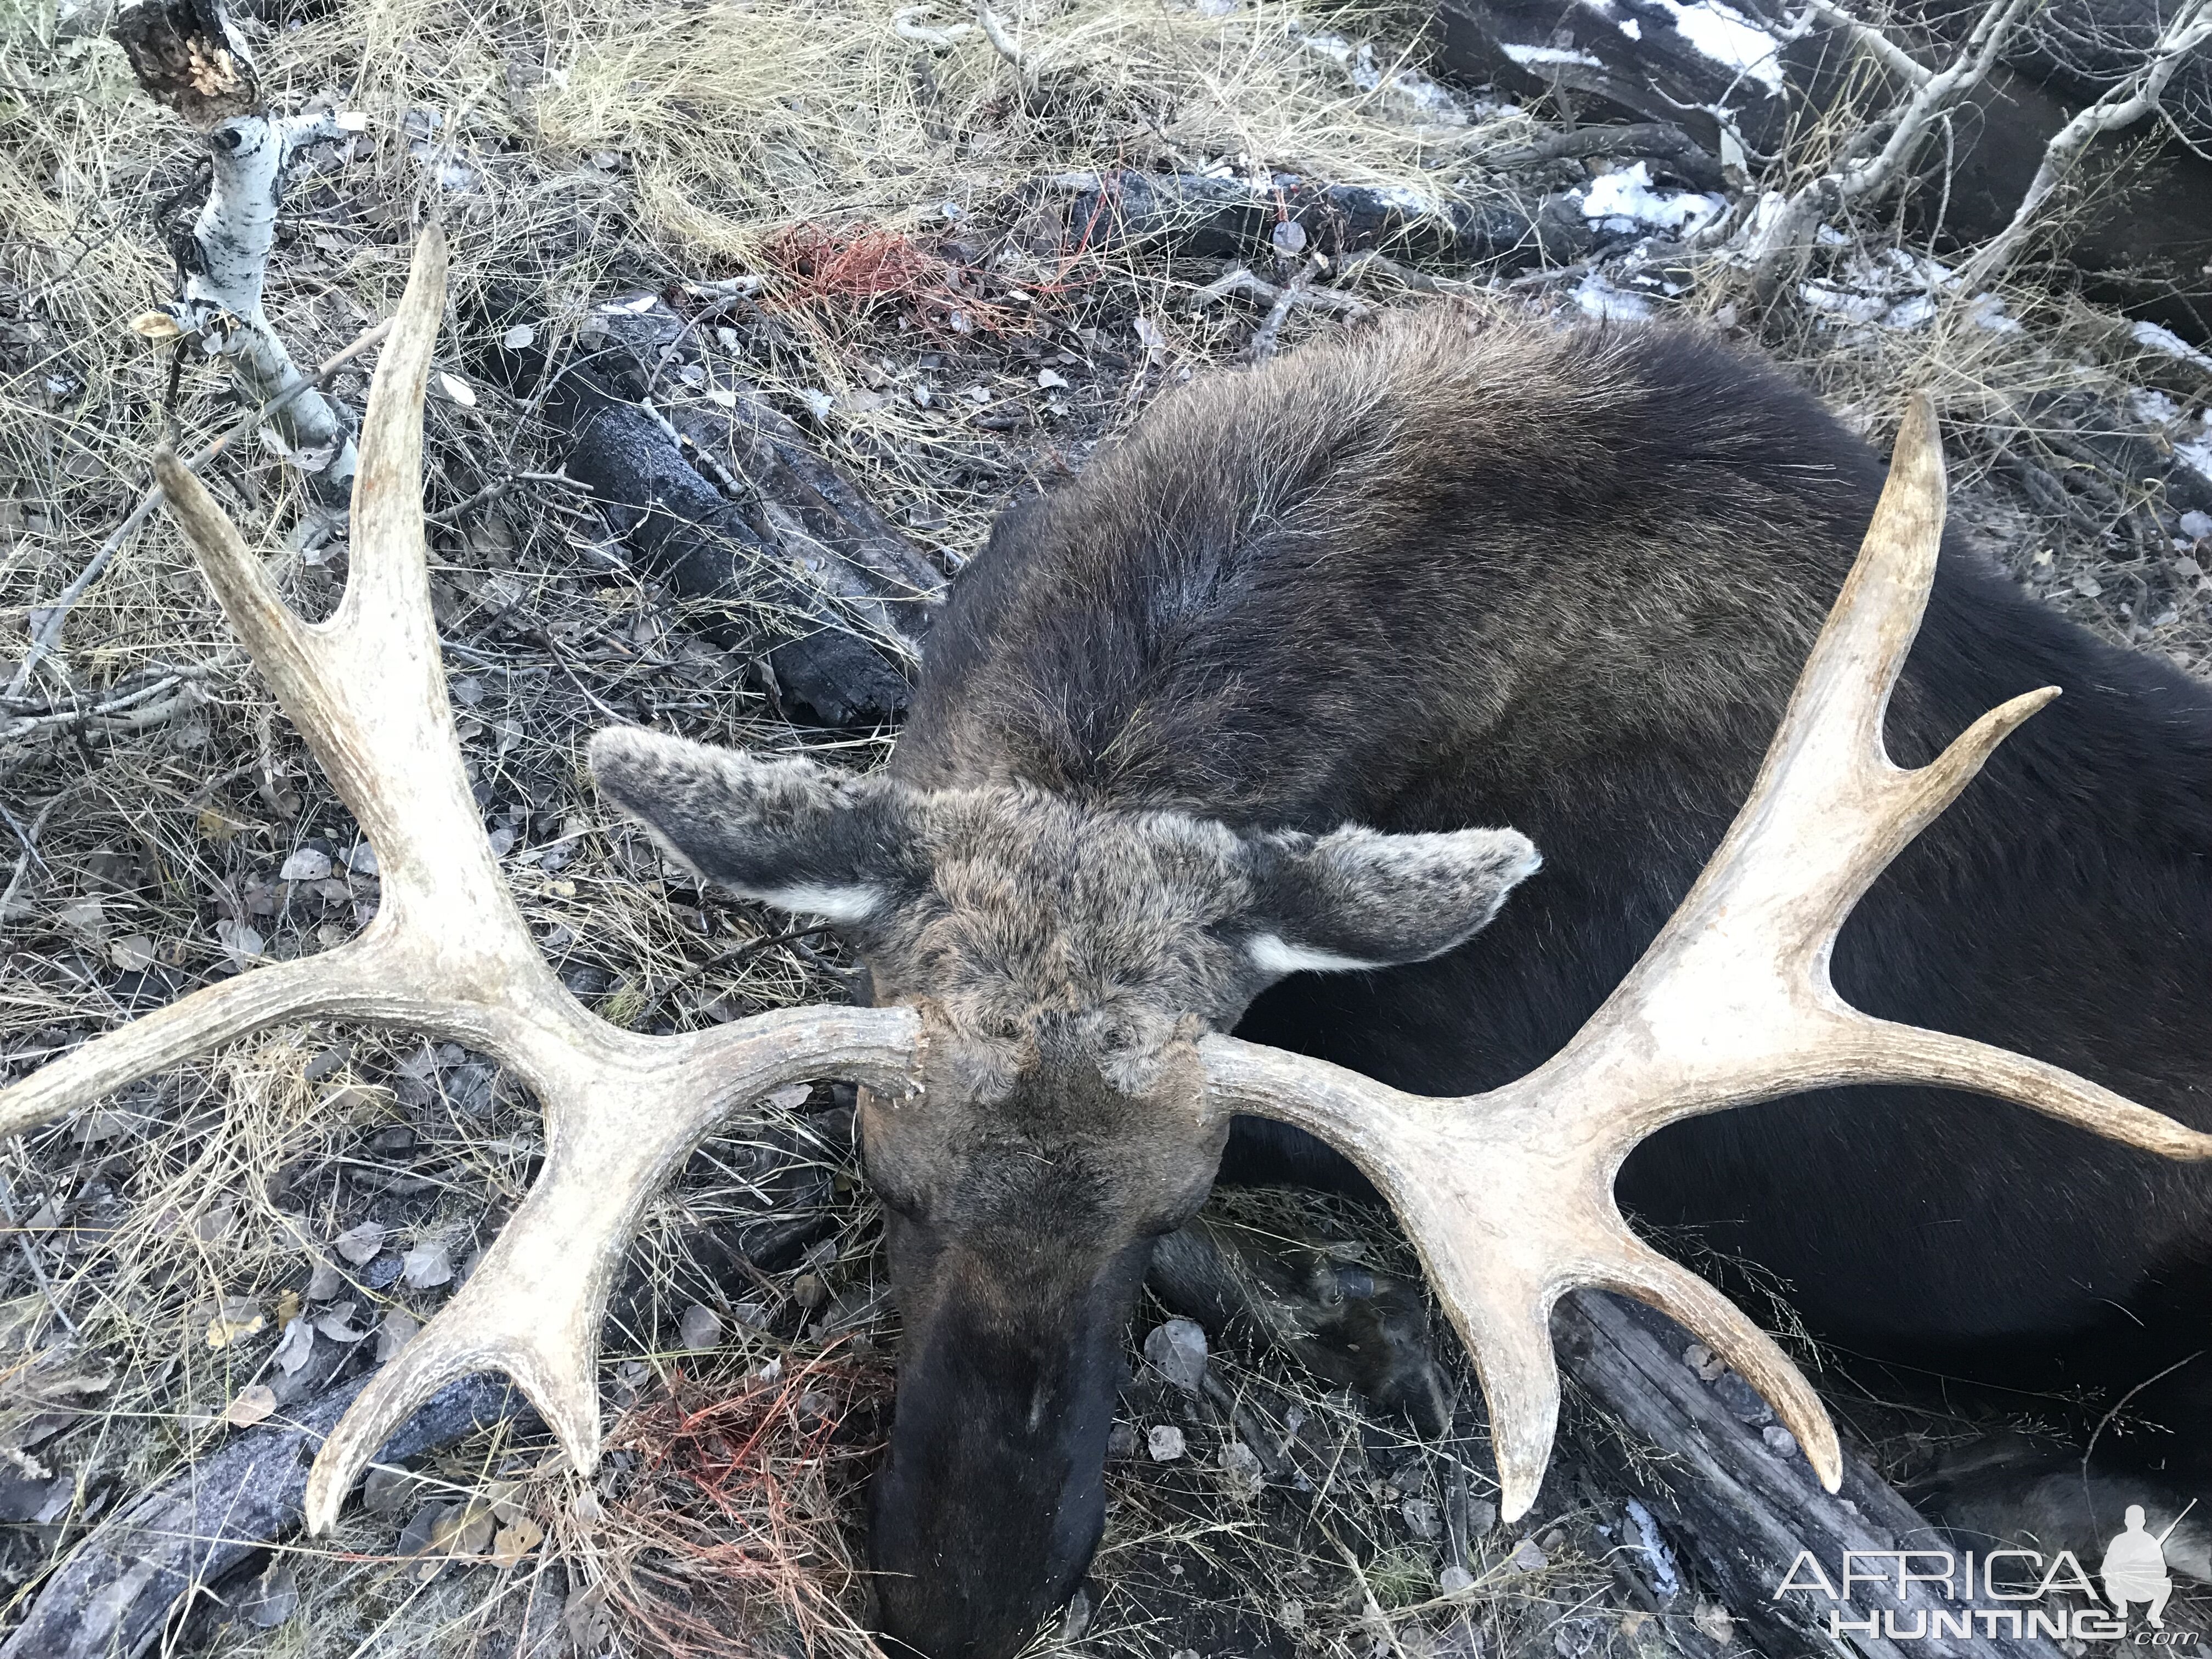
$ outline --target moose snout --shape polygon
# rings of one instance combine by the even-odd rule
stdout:
[[[974,1285],[971,1272],[957,1272],[958,1287],[909,1299],[890,1449],[872,1491],[871,1556],[882,1630],[890,1649],[935,1659],[1009,1659],[1079,1585],[1104,1526],[1104,1452],[1122,1367],[1122,1340],[1149,1244],[1119,1251],[1096,1274],[1079,1276],[1072,1295],[1022,1297],[1020,1284]]]

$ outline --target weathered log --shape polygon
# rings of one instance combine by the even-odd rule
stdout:
[[[590,489],[636,556],[636,568],[686,598],[713,601],[720,613],[702,629],[714,641],[743,655],[764,659],[773,674],[776,695],[787,714],[832,727],[875,726],[902,714],[910,694],[906,675],[881,646],[862,636],[857,622],[840,614],[798,556],[762,534],[738,504],[720,493],[693,466],[672,428],[611,392],[586,369],[572,368],[563,374],[544,407],[567,472]]]
[[[192,1597],[235,1569],[301,1520],[310,1464],[325,1436],[369,1379],[366,1375],[322,1397],[290,1421],[245,1430],[165,1486],[137,1498],[100,1523],[46,1584],[27,1618],[0,1647],[0,1659],[135,1659],[149,1650]],[[377,1461],[392,1463],[451,1443],[472,1431],[523,1415],[530,1407],[505,1376],[481,1376],[460,1379],[434,1397],[383,1447]]]
[[[1752,1628],[1769,1654],[1856,1652],[1869,1659],[2060,1659],[2055,1641],[2019,1634],[2023,1607],[2049,1612],[2039,1603],[1942,1596],[1928,1583],[1865,1587],[1840,1602],[1808,1594],[1775,1594],[1804,1552],[1839,1589],[1844,1552],[1946,1551],[1944,1536],[1845,1447],[1844,1481],[1837,1495],[1825,1492],[1769,1409],[1734,1373],[1714,1366],[1709,1381],[1685,1359],[1692,1340],[1658,1312],[1601,1291],[1583,1291],[1563,1299],[1553,1316],[1554,1341],[1565,1375],[1610,1418],[1661,1455],[1632,1458],[1616,1436],[1585,1427],[1576,1434],[1577,1453],[1641,1500],[1704,1581]],[[1889,1632],[1932,1629],[1936,1611],[1956,1617],[1969,1607],[1996,1614],[1987,1635],[1977,1613],[1972,1638],[1938,1634],[1899,1642]],[[1832,1632],[1833,1626],[1892,1619],[1877,1634]]]
[[[1126,173],[1062,175],[1050,182],[1068,194],[1066,245],[1090,248],[1164,242],[1194,257],[1243,258],[1282,244],[1277,228],[1288,223],[1298,228],[1293,253],[1309,246],[1333,257],[1377,249],[1425,264],[1491,266],[1500,270],[1577,258],[1591,246],[1592,232],[1571,203],[1547,201],[1534,216],[1516,208],[1358,185],[1325,185],[1291,174],[1277,174],[1267,183],[1200,175]]]
[[[944,576],[854,486],[812,453],[801,432],[747,385],[716,385],[718,407],[700,406],[678,374],[704,375],[689,325],[657,297],[602,307],[581,340],[587,352],[556,368],[534,346],[498,351],[484,365],[491,375],[518,389],[550,379],[541,411],[565,471],[592,490],[635,556],[638,568],[683,598],[708,602],[708,637],[766,665],[782,707],[796,717],[833,727],[872,727],[894,721],[908,705],[909,678]]]

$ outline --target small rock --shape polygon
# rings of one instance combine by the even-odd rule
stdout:
[[[1304,228],[1296,219],[1285,219],[1274,225],[1269,240],[1276,251],[1285,256],[1295,256],[1304,251],[1309,240]]]
[[[1408,1498],[1400,1505],[1400,1512],[1408,1528],[1415,1536],[1425,1540],[1433,1540],[1439,1537],[1442,1528],[1438,1506],[1432,1501],[1421,1498]]]
[[[1187,1448],[1185,1436],[1179,1427],[1170,1425],[1158,1425],[1150,1429],[1146,1437],[1147,1449],[1152,1460],[1157,1462],[1170,1462],[1185,1457]]]
[[[1711,1382],[1728,1370],[1727,1364],[1703,1345],[1693,1343],[1684,1351],[1683,1362],[1705,1382]]]
[[[1516,1547],[1508,1560],[1508,1564],[1515,1571],[1526,1573],[1541,1571],[1548,1565],[1548,1557],[1534,1539],[1522,1539]]]
[[[1762,1439],[1769,1449],[1780,1457],[1788,1458],[1795,1455],[1798,1450],[1798,1443],[1790,1431],[1778,1425],[1769,1425],[1761,1431]]]
[[[1480,1537],[1490,1532],[1498,1523],[1498,1515],[1495,1504],[1485,1499],[1474,1499],[1467,1505],[1467,1524],[1470,1537]]]
[[[1200,1327],[1188,1318],[1173,1318],[1158,1326],[1147,1334],[1143,1346],[1145,1358],[1170,1383],[1187,1394],[1196,1395],[1203,1386],[1208,1351],[1206,1336]]]
[[[1116,1420],[1110,1427],[1107,1444],[1107,1455],[1109,1460],[1125,1460],[1135,1456],[1140,1439],[1133,1425]]]

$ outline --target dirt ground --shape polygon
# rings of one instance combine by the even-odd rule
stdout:
[[[1273,173],[1522,208],[1599,188],[1605,163],[1507,164],[1559,112],[1430,80],[1419,17],[1391,7],[1071,0],[1027,15],[1018,68],[942,8],[856,0],[756,4],[271,0],[247,25],[279,105],[361,110],[367,131],[307,153],[289,173],[268,309],[301,362],[334,353],[397,301],[415,226],[434,212],[457,250],[447,359],[427,419],[434,577],[453,701],[489,834],[532,927],[569,988],[619,1024],[665,1032],[845,992],[835,941],[687,882],[599,806],[580,768],[582,739],[610,720],[872,764],[894,735],[794,727],[744,658],[708,640],[700,608],[644,580],[589,495],[564,477],[533,407],[477,368],[517,314],[549,349],[605,333],[609,310],[658,295],[689,329],[660,406],[714,417],[718,385],[755,386],[952,580],[1001,506],[1072,472],[1164,388],[1247,355],[1268,303],[1209,288],[1242,264],[1272,284],[1297,275],[1360,305],[1469,304],[1701,322],[1793,366],[1871,438],[1886,443],[1909,386],[1931,386],[1945,416],[1959,511],[2030,590],[2102,632],[2212,674],[2212,362],[2083,303],[2059,276],[1971,295],[1889,224],[1840,227],[1802,285],[1764,307],[1725,257],[1685,252],[1653,217],[1589,215],[1582,256],[1493,272],[1410,253],[1316,269],[1280,241],[1232,257],[1069,232],[1069,174]],[[520,1419],[375,1480],[331,1540],[286,1539],[181,1620],[167,1650],[242,1656],[867,1653],[857,1498],[882,1433],[897,1334],[845,1099],[793,1089],[704,1147],[647,1218],[604,1344],[613,1452],[586,1481]],[[368,1370],[438,1310],[525,1188],[543,1144],[532,1101],[484,1058],[386,1033],[303,1028],[242,1043],[0,1147],[0,1628],[19,1622],[57,1564],[104,1516],[227,1441]],[[1479,1407],[1463,1370],[1455,1433],[1426,1441],[1276,1357],[1217,1343],[1208,1393],[1186,1394],[1134,1350],[1167,1311],[1141,1309],[1109,1475],[1109,1532],[1083,1596],[1040,1653],[1147,1656],[1711,1655],[1744,1644],[1727,1610],[1670,1576],[1621,1499],[1564,1463],[1532,1517],[1500,1528]],[[374,859],[227,631],[173,531],[155,516],[72,611],[60,647],[0,709],[0,1081],[195,987],[352,937],[378,903]],[[46,9],[0,47],[0,663],[14,664],[57,596],[143,492],[166,409],[194,447],[240,413],[222,365],[149,344],[129,325],[173,283],[165,234],[193,209],[200,141],[137,92],[95,10]],[[346,562],[283,454],[243,447],[213,479],[284,590],[311,617],[336,605]],[[1272,1247],[1412,1275],[1388,1218],[1320,1195],[1234,1194],[1216,1212]],[[1361,325],[1350,307],[1294,307],[1281,342]],[[1893,1449],[1903,1470],[1942,1430],[1917,1425]],[[365,365],[332,381],[359,408]]]

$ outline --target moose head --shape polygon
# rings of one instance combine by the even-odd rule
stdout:
[[[1840,1001],[1826,971],[1836,933],[1875,877],[1969,783],[1994,746],[2055,692],[2029,693],[1984,716],[1927,768],[1900,771],[1883,752],[1881,720],[1931,582],[1944,506],[1942,459],[1926,403],[1915,404],[1859,561],[1814,648],[1750,797],[1698,882],[1637,966],[1559,1055],[1512,1085],[1462,1100],[1409,1097],[1342,1069],[1218,1034],[1261,984],[1287,970],[1416,958],[1472,934],[1534,860],[1510,832],[1255,836],[1168,814],[1117,819],[1016,789],[922,793],[618,733],[594,747],[608,789],[708,875],[846,927],[879,975],[877,1007],[786,1009],[702,1033],[652,1038],[611,1025],[579,1006],[545,965],[489,851],[447,707],[427,571],[420,483],[421,409],[444,295],[444,244],[425,234],[362,423],[348,592],[328,623],[300,622],[214,499],[172,455],[156,460],[166,498],[231,623],[378,853],[384,897],[374,921],[345,945],[228,979],[124,1026],[0,1091],[0,1133],[19,1131],[222,1042],[290,1019],[347,1019],[436,1034],[493,1054],[532,1086],[545,1113],[546,1158],[531,1191],[447,1306],[365,1387],[323,1446],[307,1485],[307,1523],[325,1532],[368,1460],[416,1407],[458,1376],[500,1368],[516,1378],[581,1470],[598,1460],[597,1338],[610,1285],[647,1201],[704,1136],[783,1082],[839,1076],[867,1087],[864,1146],[887,1204],[909,1334],[893,1455],[878,1494],[877,1540],[897,1574],[884,1597],[892,1632],[932,1654],[1010,1654],[1087,1553],[1096,1528],[1107,1370],[1146,1240],[1203,1199],[1231,1114],[1290,1121],[1346,1152],[1393,1205],[1474,1362],[1487,1401],[1507,1519],[1530,1507],[1547,1461],[1559,1402],[1547,1317],[1567,1289],[1595,1285],[1649,1301],[1687,1327],[1769,1400],[1830,1491],[1841,1479],[1836,1435],[1812,1390],[1771,1340],[1708,1284],[1644,1245],[1620,1217],[1612,1182],[1630,1149],[1669,1121],[1828,1085],[1899,1082],[1985,1092],[2171,1158],[2212,1158],[2212,1139],[2058,1069],[1972,1041],[1870,1018]],[[1005,1538],[979,1511],[1015,1501],[991,1484],[1008,1470],[1037,1534],[996,1560],[963,1559]]]
[[[1010,1652],[1075,1585],[1103,1527],[1105,1448],[1131,1306],[1156,1237],[1182,1224],[1208,1195],[1231,1118],[1209,1103],[1200,1039],[1232,1026],[1259,991],[1291,970],[1376,967],[1437,956],[1472,936],[1538,860],[1516,832],[1249,834],[1172,811],[1117,812],[1021,787],[922,791],[880,775],[862,779],[802,759],[770,760],[620,727],[599,733],[590,752],[599,788],[702,878],[781,907],[831,919],[863,956],[878,1002],[915,1009],[925,1036],[915,1092],[866,1096],[860,1121],[868,1179],[884,1202],[891,1270],[904,1327],[892,1455],[877,1483],[872,1558],[889,1628],[928,1654]]]

